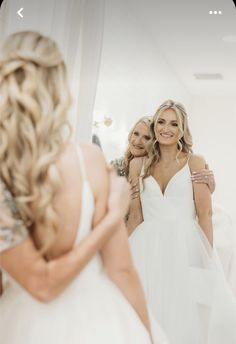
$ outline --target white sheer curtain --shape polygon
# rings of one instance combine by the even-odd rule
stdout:
[[[90,141],[92,130],[93,109],[95,100],[102,45],[105,0],[49,0],[45,1],[31,0],[5,0],[0,12],[0,39],[13,32],[21,30],[33,30],[38,31],[51,37],[58,43],[62,51],[68,66],[72,93],[74,101],[71,111],[70,116],[71,121],[74,128],[74,137],[76,141]],[[23,6],[23,18],[18,17],[17,10]]]

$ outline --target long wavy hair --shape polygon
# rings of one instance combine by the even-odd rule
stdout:
[[[0,56],[0,177],[14,197],[19,214],[31,233],[35,224],[41,225],[43,230],[43,241],[39,244],[41,251],[46,252],[54,241],[57,233],[58,218],[52,204],[53,199],[59,187],[60,177],[54,163],[62,151],[70,136],[71,129],[67,119],[67,115],[71,100],[67,79],[66,67],[61,54],[55,42],[36,32],[26,31],[10,35],[2,46]]]
[[[130,162],[134,157],[130,150],[130,143],[132,135],[136,127],[139,123],[144,123],[148,128],[149,130],[151,122],[151,117],[147,116],[143,116],[145,117],[140,118],[134,125],[130,131],[128,137],[128,145],[124,155],[123,165],[126,177],[129,173],[129,166]]]
[[[188,153],[192,153],[192,136],[190,132],[188,122],[187,115],[186,111],[184,107],[181,103],[170,100],[163,102],[157,110],[151,122],[150,127],[151,138],[147,146],[147,155],[148,157],[145,162],[143,171],[142,175],[142,179],[151,174],[151,170],[155,162],[159,161],[161,154],[158,139],[157,141],[155,130],[157,121],[163,112],[168,109],[173,109],[176,114],[178,122],[179,135],[179,139],[177,143],[178,152],[176,158],[178,162],[178,155],[182,152]]]

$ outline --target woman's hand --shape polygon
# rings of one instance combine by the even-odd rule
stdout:
[[[206,163],[205,169],[202,170],[198,172],[193,172],[191,178],[193,183],[202,183],[207,184],[211,193],[213,193],[215,189],[215,180],[213,171],[208,169],[210,168],[208,166]]]

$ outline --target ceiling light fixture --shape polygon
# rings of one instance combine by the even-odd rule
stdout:
[[[110,127],[112,125],[113,121],[111,117],[106,117],[106,115],[102,121],[94,121],[93,123],[94,127],[98,128],[101,124],[107,127]]]
[[[195,79],[200,80],[222,80],[223,78],[223,77],[221,73],[195,73],[194,75]]]

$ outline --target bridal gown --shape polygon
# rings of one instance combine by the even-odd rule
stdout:
[[[226,279],[228,282],[236,298],[236,227],[235,223],[232,218],[225,210],[222,206],[213,203],[213,217],[212,219],[214,231],[214,238],[215,246],[221,262],[225,275]]]
[[[7,344],[150,344],[149,336],[139,317],[118,288],[107,276],[104,270],[100,255],[96,254],[70,285],[55,299],[51,302],[46,304],[38,302],[12,278],[7,276],[8,281],[3,294],[0,298],[0,344]],[[76,246],[91,230],[91,225],[94,209],[94,200],[85,172],[82,156],[79,150],[80,162],[84,180],[83,182],[81,220],[75,244]],[[162,330],[153,323],[154,343],[161,344],[167,343]],[[4,238],[4,229],[0,229],[0,238]],[[6,238],[11,236],[5,234]]]
[[[203,232],[197,223],[191,178],[191,173],[187,163],[169,182],[163,194],[156,180],[151,176],[144,179],[142,184],[140,179],[140,195],[144,221],[135,230],[130,238],[130,244],[135,264],[141,277],[146,294],[148,302],[156,318],[168,336],[170,343],[177,344],[236,344],[236,300],[225,279],[222,267],[218,259],[215,249],[211,248]]]

